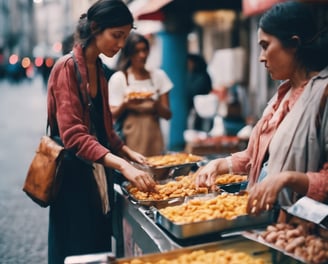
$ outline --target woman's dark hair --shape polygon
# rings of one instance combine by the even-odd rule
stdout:
[[[71,34],[67,36],[63,39],[62,44],[62,53],[63,55],[69,53],[72,49],[74,45],[74,34]]]
[[[121,50],[120,56],[119,56],[117,64],[117,70],[126,71],[131,64],[131,56],[135,55],[136,49],[136,45],[139,43],[143,43],[147,46],[146,47],[148,51],[150,49],[150,45],[148,40],[147,39],[147,38],[140,34],[133,32],[131,32],[126,40],[125,45]]]
[[[293,47],[297,47],[296,57],[300,64],[308,71],[319,71],[328,65],[328,27],[326,23],[328,21],[320,21],[318,14],[319,9],[327,15],[327,5],[312,4],[296,2],[285,2],[277,4],[265,13],[261,18],[259,22],[259,27],[265,32],[278,38],[284,47],[288,48]],[[297,40],[292,36],[298,36],[299,40]],[[323,22],[321,26],[319,22]]]
[[[203,56],[202,56],[198,54],[188,53],[187,56],[187,60],[188,60],[192,61],[194,66],[192,71],[195,72],[202,72],[207,71],[207,64]]]
[[[127,25],[131,25],[133,28],[133,16],[128,8],[125,3],[121,0],[98,0],[88,9],[87,13],[82,14],[79,21],[76,31],[76,40],[81,43],[84,47],[88,45],[93,38],[95,34],[99,33],[108,28],[118,27]]]

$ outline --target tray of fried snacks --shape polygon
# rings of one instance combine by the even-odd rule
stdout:
[[[175,237],[183,239],[212,233],[228,233],[228,232],[244,230],[254,227],[266,225],[272,223],[276,217],[276,210],[274,209],[266,211],[258,215],[248,215],[246,212],[246,208],[248,197],[248,192],[241,192],[239,193],[224,193],[215,195],[211,194],[207,197],[207,195],[203,195],[202,197],[193,197],[187,198],[183,204],[172,206],[168,206],[155,211],[155,222],[164,229]]]
[[[297,260],[304,263],[319,264],[328,263],[328,242],[327,238],[320,236],[321,233],[319,229],[312,223],[294,217],[287,223],[276,223],[267,226],[265,230],[256,230],[246,231],[242,233],[244,237],[263,244]]]
[[[196,188],[194,178],[194,174],[190,174],[183,176],[178,176],[174,178],[158,181],[155,186],[154,191],[148,192],[144,192],[138,189],[129,182],[126,181],[121,184],[121,188],[124,194],[128,196],[133,203],[145,206],[153,206],[157,208],[165,207],[171,205],[175,205],[183,203],[185,198],[192,196],[206,194],[214,191],[210,188],[204,187],[200,187]]]
[[[219,188],[226,192],[233,193],[237,193],[246,189],[248,182],[248,177],[247,175],[239,174],[221,174],[223,175],[218,175],[216,178],[215,183]]]
[[[132,99],[147,99],[151,98],[154,94],[153,92],[149,91],[132,91],[126,94],[126,98],[131,100]]]
[[[191,246],[172,250],[160,253],[155,253],[145,254],[141,256],[124,258],[118,259],[112,263],[119,264],[218,264],[231,264],[235,263],[246,264],[271,264],[271,254],[267,247],[258,243],[251,241],[240,236],[227,240],[202,244],[203,245]]]
[[[161,180],[178,176],[182,175],[186,175],[194,169],[197,169],[204,160],[203,157],[187,153],[178,152],[176,153],[169,153],[161,155],[147,157],[146,164],[147,165],[143,165],[134,163],[133,165],[140,169],[147,171],[152,174],[155,180]]]

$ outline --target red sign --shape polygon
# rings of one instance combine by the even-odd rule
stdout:
[[[160,10],[157,11],[149,13],[142,14],[137,17],[137,19],[142,20],[156,20],[163,21],[165,17],[164,18],[164,13]]]
[[[264,12],[270,8],[275,4],[277,3],[287,1],[285,0],[243,0],[242,4],[243,12],[244,15],[247,16],[255,15],[260,14]]]
[[[156,20],[163,21],[164,19],[164,14],[161,9],[163,7],[173,1],[174,0],[148,0],[144,5],[134,12],[134,15],[137,19],[142,20]]]

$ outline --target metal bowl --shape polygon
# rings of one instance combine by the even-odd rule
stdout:
[[[136,163],[132,163],[136,168],[149,172],[157,182],[159,180],[164,180],[169,178],[173,178],[177,176],[186,175],[187,175],[192,171],[197,170],[201,165],[202,160],[199,162],[185,163],[183,164],[166,166],[156,167],[149,166]]]

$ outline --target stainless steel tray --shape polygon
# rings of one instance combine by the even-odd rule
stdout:
[[[139,260],[145,262],[156,263],[164,259],[169,260],[175,259],[183,254],[190,253],[196,250],[203,250],[207,252],[212,252],[218,250],[233,250],[237,252],[243,252],[252,256],[257,259],[262,259],[264,264],[272,264],[272,254],[269,250],[269,248],[263,245],[247,239],[240,236],[237,237],[229,238],[228,239],[215,242],[200,244],[202,245],[191,246],[177,249],[165,252],[145,254],[141,256],[131,257],[116,259],[116,261],[110,263],[117,264],[129,263],[133,260]]]
[[[198,197],[205,197],[205,196],[209,197],[213,197],[219,194],[220,190],[213,192],[205,194],[196,194],[189,196],[173,197],[169,199],[161,200],[142,200],[138,199],[128,191],[128,187],[130,184],[130,182],[126,181],[121,184],[121,189],[123,193],[127,196],[131,203],[135,204],[136,205],[140,205],[148,207],[155,207],[156,209],[165,208],[163,207],[178,205],[184,203],[186,200],[191,199]],[[170,181],[167,178],[166,180],[159,181],[163,183]]]
[[[167,166],[155,167],[144,165],[136,163],[132,163],[135,167],[141,170],[149,172],[157,182],[157,180],[162,180],[182,175],[188,175],[194,168],[196,169],[200,167],[201,162],[190,162],[192,163],[187,163],[176,165]]]
[[[242,233],[242,237],[243,236],[246,238],[256,242],[264,245],[277,251],[277,252],[281,252],[283,254],[299,261],[303,263],[307,263],[304,259],[294,254],[289,253],[285,251],[271,243],[266,242],[265,240],[260,237],[259,236],[261,232],[260,230],[249,230],[251,231],[246,231]],[[264,231],[263,229],[262,231]]]
[[[131,182],[126,181],[121,184],[121,186],[122,192],[127,196],[131,203],[138,205],[140,205],[150,207],[152,206],[158,208],[162,208],[167,206],[171,206],[181,204],[184,202],[185,198],[186,197],[177,197],[164,200],[142,200],[138,199],[129,192],[127,188],[130,183]]]
[[[231,193],[237,193],[246,189],[248,182],[249,181],[243,181],[241,182],[231,183],[227,184],[217,185],[220,189],[226,192]]]
[[[276,221],[278,212],[277,207],[269,211],[266,211],[258,215],[242,215],[230,220],[223,218],[218,218],[205,221],[196,222],[183,224],[179,224],[175,223],[167,218],[157,210],[154,210],[155,220],[156,223],[176,238],[183,239],[214,233],[226,233],[236,231],[240,231],[268,225]]]

